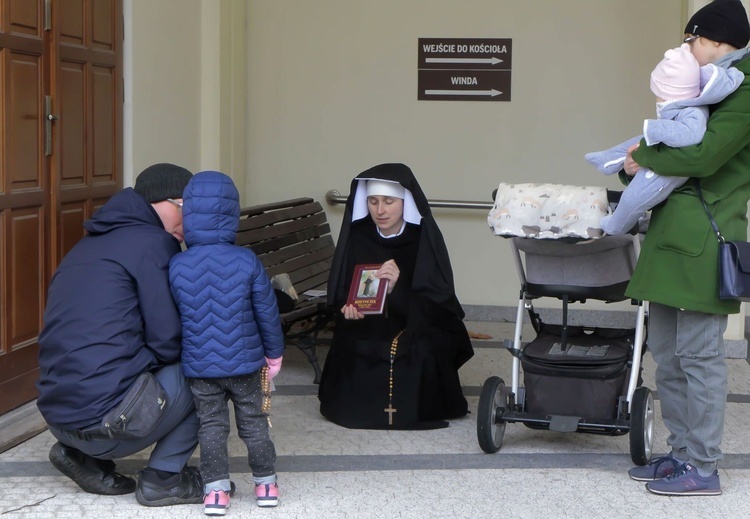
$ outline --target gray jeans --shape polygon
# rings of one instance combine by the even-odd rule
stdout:
[[[234,405],[238,434],[246,445],[248,452],[248,462],[254,478],[264,478],[275,474],[276,450],[270,437],[267,415],[262,410],[262,396],[260,382],[260,372],[247,375],[212,379],[202,378],[194,378],[189,380],[201,426],[198,435],[200,450],[200,468],[204,484],[219,483],[218,488],[229,491],[229,465],[227,440],[230,430],[230,415],[227,401],[231,399]]]
[[[713,470],[722,456],[720,445],[722,440],[727,392],[727,370],[723,337],[727,322],[727,316],[686,311],[654,303],[650,303],[648,346],[657,364],[656,375],[656,384],[661,404],[662,418],[670,433],[667,442],[679,458],[684,458],[686,453],[691,463],[703,470]]]

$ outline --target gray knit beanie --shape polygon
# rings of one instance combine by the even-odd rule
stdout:
[[[136,180],[134,190],[146,199],[147,202],[152,203],[160,202],[169,198],[175,199],[179,199],[183,197],[183,191],[192,177],[192,173],[183,167],[168,163],[159,163],[148,167],[139,174]]]

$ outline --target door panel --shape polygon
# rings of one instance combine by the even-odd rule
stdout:
[[[116,91],[113,69],[105,67],[95,66],[92,70],[92,96],[93,100],[92,115],[92,139],[93,161],[91,170],[93,182],[99,184],[103,183],[108,184],[115,180],[113,176],[116,170],[112,161],[118,156],[116,146],[114,128],[117,115],[117,100],[111,94]]]
[[[72,63],[62,62],[59,68],[58,79],[59,89],[58,104],[52,108],[61,117],[55,123],[59,146],[56,150],[59,154],[60,170],[60,187],[64,188],[79,187],[85,187],[85,176],[86,168],[85,151],[86,104],[85,91],[85,65],[80,63]]]
[[[41,323],[43,292],[42,282],[43,260],[41,256],[43,249],[43,208],[33,207],[26,209],[16,209],[11,211],[9,216],[10,246],[10,271],[15,274],[10,281],[10,310],[11,315],[9,330],[10,344],[13,352],[17,352],[23,347],[35,342]]]
[[[14,34],[23,34],[37,38],[41,38],[42,27],[41,22],[41,3],[27,0],[12,0],[7,3],[5,11],[8,18],[8,22],[7,26],[3,32],[8,32]]]
[[[63,258],[84,234],[83,224],[85,220],[86,206],[86,202],[63,203],[60,212],[60,223],[62,230],[61,234],[63,238],[60,242],[59,256]]]
[[[9,144],[7,151],[8,163],[8,191],[11,193],[23,190],[41,189],[42,179],[39,142],[41,113],[40,98],[43,91],[41,57],[13,52],[8,52],[8,70],[9,104],[7,108],[7,116],[10,123]]]
[[[62,258],[84,234],[83,223],[122,186],[122,0],[49,0],[50,9],[45,11],[44,0],[0,0],[0,194],[0,414],[36,398],[35,382],[38,375],[38,334],[41,329],[47,284]],[[44,97],[51,99],[52,123],[48,123]],[[48,126],[50,131],[49,155],[45,155],[45,139]]]
[[[45,49],[41,2],[18,0],[3,0],[0,30],[0,68],[2,91],[0,114],[0,136],[5,154],[0,157],[0,256],[0,388],[0,413],[21,405],[35,397],[34,382],[37,376],[37,349],[36,340],[42,321],[42,311],[46,286],[46,253],[47,209],[49,181],[42,149],[43,113],[42,104],[47,78],[44,61]]]

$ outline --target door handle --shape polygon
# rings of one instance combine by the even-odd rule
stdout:
[[[59,116],[52,113],[52,96],[46,95],[44,99],[45,111],[45,133],[44,152],[46,157],[52,154],[52,122],[58,120]]]

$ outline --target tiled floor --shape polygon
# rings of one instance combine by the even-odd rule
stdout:
[[[512,325],[471,321],[469,330],[492,335],[492,340],[475,341],[476,355],[460,372],[473,415],[452,422],[450,428],[431,431],[361,431],[344,429],[327,422],[319,415],[312,369],[296,348],[288,349],[273,400],[272,433],[279,456],[277,467],[283,501],[277,509],[258,509],[254,503],[243,444],[234,436],[231,440],[232,471],[239,488],[228,517],[307,518],[431,518],[640,517],[750,517],[750,366],[746,360],[730,359],[730,393],[723,446],[726,456],[720,471],[724,494],[719,497],[670,498],[648,494],[643,485],[627,478],[626,470],[631,466],[628,435],[618,437],[531,430],[520,424],[508,424],[502,449],[497,454],[484,454],[477,444],[475,411],[482,382],[492,374],[510,380],[510,355],[500,347],[500,340],[512,336]],[[54,440],[47,431],[0,455],[0,515],[4,518],[176,518],[203,517],[201,505],[149,509],[137,505],[133,496],[107,497],[86,494],[49,464],[46,457]],[[123,472],[134,473],[143,466],[144,453],[117,463]],[[655,431],[655,452],[664,451],[666,432],[658,418]],[[644,360],[644,384],[653,390],[653,363],[647,353]],[[524,339],[534,335],[525,331]]]

